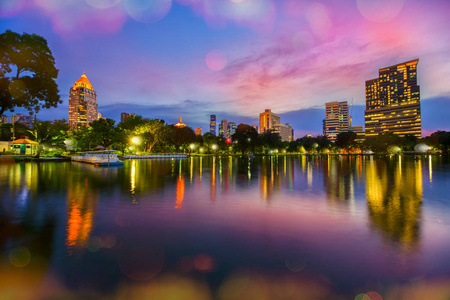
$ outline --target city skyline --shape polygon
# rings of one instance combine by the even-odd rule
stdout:
[[[1,6],[2,32],[8,29],[18,32],[36,33],[46,38],[56,60],[56,66],[60,71],[57,81],[63,103],[56,109],[42,110],[37,117],[41,119],[67,118],[69,88],[84,70],[98,93],[99,109],[105,117],[120,121],[120,113],[124,111],[175,123],[181,113],[191,128],[202,127],[206,133],[209,114],[221,115],[221,119],[233,119],[236,123],[257,124],[259,112],[269,107],[292,125],[297,138],[309,133],[316,135],[322,132],[323,106],[326,102],[353,99],[352,118],[354,126],[364,125],[365,81],[376,77],[378,69],[420,57],[421,64],[418,68],[418,83],[421,87],[422,135],[426,136],[437,129],[450,130],[445,111],[439,108],[450,103],[450,88],[446,83],[450,77],[450,65],[446,57],[450,42],[446,39],[449,22],[447,17],[450,7],[445,1],[379,1],[371,7],[368,1],[336,1],[329,3],[306,1],[272,1],[268,0],[210,1],[211,7],[206,7],[205,1],[164,1],[170,4],[163,15],[137,13],[130,5],[131,0],[95,1],[73,0],[63,4],[55,1],[21,1],[5,1]],[[157,21],[148,24],[140,21]]]

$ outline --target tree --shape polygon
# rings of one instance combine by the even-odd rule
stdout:
[[[8,30],[0,36],[0,116],[7,110],[14,110],[15,107],[22,107],[31,112],[37,112],[42,108],[58,107],[56,106],[62,103],[58,94],[58,88],[55,80],[58,75],[58,71],[55,67],[55,60],[44,38],[34,34],[30,35],[25,33],[21,35]]]
[[[340,147],[338,148],[348,149],[354,146],[357,135],[355,132],[347,131],[349,132],[342,132],[338,134],[335,142],[336,146]]]
[[[61,141],[62,137],[60,131],[58,131],[57,127],[52,125],[51,121],[45,121],[39,122],[35,119],[33,123],[33,126],[28,132],[32,139],[39,143],[37,148],[36,157],[39,157],[45,144],[51,144],[55,142]]]
[[[101,118],[90,123],[92,140],[96,142],[97,144],[102,146],[106,148],[110,146],[113,142],[117,131],[114,125],[115,121],[112,119],[105,119]]]
[[[253,152],[258,141],[258,134],[256,130],[252,126],[245,124],[240,123],[237,127],[235,132],[232,136],[233,141],[236,141],[237,143],[236,147],[243,154],[250,148]]]

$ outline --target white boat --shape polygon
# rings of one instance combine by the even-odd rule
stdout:
[[[102,151],[96,151],[80,152],[79,155],[73,156],[71,158],[72,162],[73,161],[88,163],[93,164],[99,166],[119,166],[124,164],[124,161],[119,160],[118,155],[115,150],[104,150]]]

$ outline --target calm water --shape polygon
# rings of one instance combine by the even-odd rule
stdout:
[[[373,299],[425,299],[432,294],[434,299],[449,299],[450,288],[450,200],[448,188],[450,181],[450,161],[443,157],[310,157],[259,157],[252,159],[233,157],[211,158],[192,158],[181,160],[144,160],[126,161],[124,167],[104,168],[78,163],[21,163],[0,165],[0,242],[1,248],[0,299],[64,299],[70,295],[74,299],[333,299],[367,299],[358,294],[375,291],[383,297]]]

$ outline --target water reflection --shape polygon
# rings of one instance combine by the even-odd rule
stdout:
[[[420,225],[419,220],[421,213],[423,183],[422,182],[422,162],[420,158],[411,162],[402,162],[401,156],[385,160],[372,158],[365,164],[366,172],[366,195],[370,218],[375,227],[382,230],[385,235],[391,239],[405,245],[415,244],[419,239]]]
[[[70,254],[72,249],[77,248],[87,248],[94,222],[95,212],[98,200],[98,196],[97,192],[91,189],[88,178],[85,178],[84,182],[80,181],[69,181],[67,189],[67,227],[66,240],[65,244],[68,249]]]

